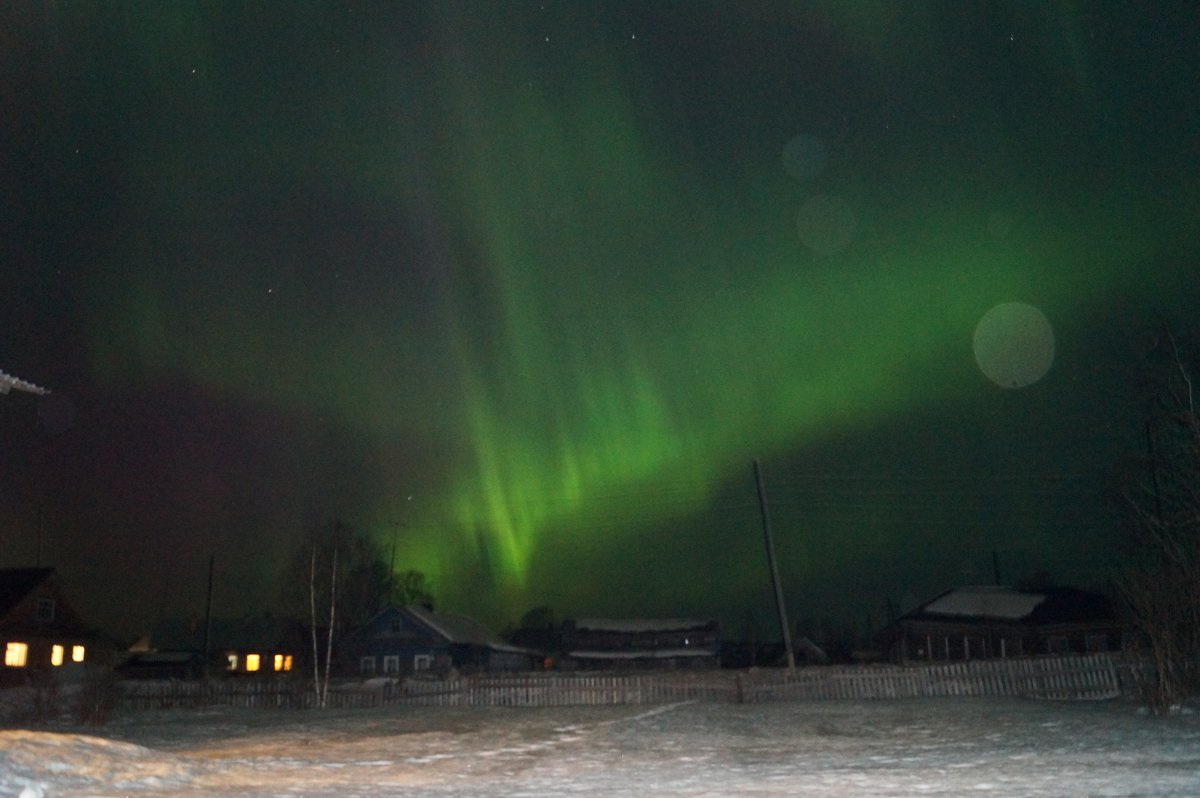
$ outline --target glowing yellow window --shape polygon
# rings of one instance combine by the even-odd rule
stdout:
[[[246,654],[245,663],[245,668],[247,672],[256,672],[260,669],[261,661],[260,655],[255,653]]]
[[[64,661],[64,646],[56,644],[52,646],[51,653],[51,662],[52,666],[57,667],[62,665]]]
[[[283,669],[285,672],[289,672],[292,670],[293,662],[293,656],[289,654],[284,656],[284,664]]]
[[[18,642],[7,642],[5,649],[5,657],[4,662],[6,666],[13,667],[25,667],[27,662],[28,650],[27,644]]]
[[[273,667],[274,671],[278,672],[283,670],[284,656],[281,654],[275,654],[273,660]]]
[[[85,647],[81,645],[72,646],[71,656],[72,662],[79,663],[84,661],[85,657]]]

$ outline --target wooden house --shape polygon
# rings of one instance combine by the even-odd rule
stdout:
[[[88,664],[111,667],[115,646],[107,637],[90,628],[69,600],[53,568],[30,568],[0,569],[0,645],[4,653],[4,664],[0,677],[3,682],[23,681],[33,674],[49,674],[58,679],[79,678]]]
[[[995,586],[953,588],[902,616],[883,630],[880,637],[887,659],[901,663],[982,659],[1111,651],[1119,650],[1122,644],[1122,632],[1113,603],[1105,596],[1068,587],[1027,590]]]
[[[538,656],[532,651],[505,643],[472,619],[461,616],[439,613],[425,607],[388,605],[347,638],[342,648],[343,670],[358,675],[404,675],[416,673],[444,674],[452,669],[465,673],[530,670]]]
[[[311,641],[305,636],[303,624],[294,620],[266,614],[239,618],[214,618],[208,623],[197,617],[186,619],[166,619],[158,623],[148,638],[136,643],[120,670],[130,677],[155,678],[196,678],[204,674],[206,667],[233,675],[284,675],[300,669],[304,653],[311,650]]]
[[[563,629],[563,667],[575,667],[587,669],[715,668],[720,666],[720,646],[719,623],[714,620],[664,619],[584,619],[565,623]]]

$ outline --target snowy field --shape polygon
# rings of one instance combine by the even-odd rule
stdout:
[[[1200,714],[1152,719],[1127,702],[1058,703],[997,699],[911,699],[885,702],[833,702],[744,705],[687,703],[655,707],[609,707],[460,709],[401,707],[331,712],[228,709],[147,712],[118,716],[101,729],[0,730],[0,796],[531,796],[931,796],[1200,796]]]

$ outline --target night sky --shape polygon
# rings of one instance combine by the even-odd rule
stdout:
[[[1102,497],[1112,474],[1143,453],[1144,400],[1130,384],[1147,331],[1163,320],[1194,326],[1200,246],[1200,17],[1193,4],[1054,2],[665,2],[135,3],[27,1],[0,9],[0,370],[53,391],[0,395],[0,566],[54,565],[84,615],[115,634],[136,635],[161,617],[203,612],[208,560],[216,554],[215,612],[230,615],[273,608],[282,564],[317,524],[337,518],[377,539],[399,568],[426,572],[440,609],[473,614],[497,628],[541,604],[564,616],[719,616],[729,636],[769,626],[774,610],[751,463],[761,461],[790,616],[803,625],[882,623],[888,603],[903,610],[954,585],[992,582],[995,551],[1004,582],[1044,575],[1083,587],[1103,587],[1121,558],[1116,523]]]

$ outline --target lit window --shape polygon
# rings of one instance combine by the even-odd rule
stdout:
[[[238,663],[239,661],[237,653],[227,653],[227,670],[234,671],[238,670]]]
[[[52,666],[57,667],[62,665],[64,661],[64,646],[56,644],[52,646],[51,655],[51,662]]]
[[[7,642],[5,650],[5,665],[11,667],[25,667],[27,662],[28,650],[27,644],[18,642]]]
[[[273,660],[273,670],[278,672],[283,670],[284,658],[283,654],[275,654]]]
[[[293,656],[289,654],[284,656],[284,665],[283,670],[286,672],[291,672],[293,665]]]
[[[72,646],[71,658],[73,662],[78,663],[83,662],[85,658],[85,647],[81,645]]]
[[[261,661],[260,655],[256,653],[251,653],[246,655],[245,668],[247,672],[256,672],[260,669]]]

